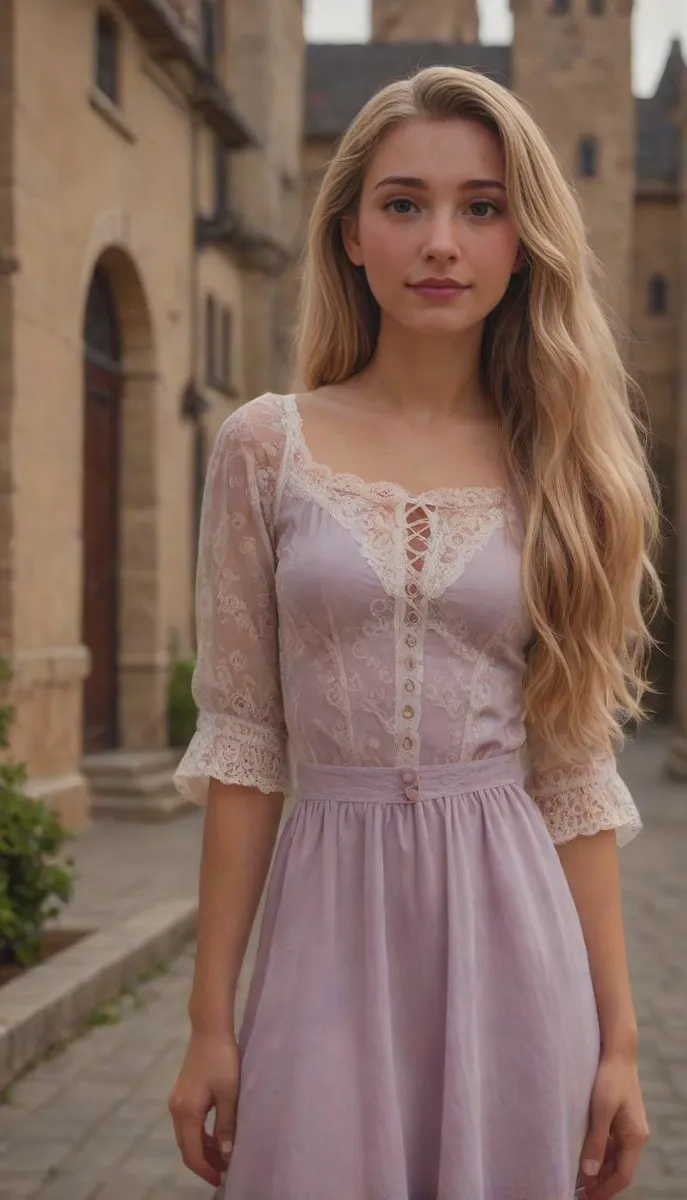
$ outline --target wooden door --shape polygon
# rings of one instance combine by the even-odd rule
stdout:
[[[84,686],[84,750],[90,752],[114,748],[117,744],[118,608],[119,553],[119,460],[121,373],[116,357],[114,340],[109,346],[103,345],[103,282],[96,280],[91,290],[86,322],[83,499],[83,550],[82,637],[91,654],[91,669]],[[99,348],[92,344],[99,339]]]

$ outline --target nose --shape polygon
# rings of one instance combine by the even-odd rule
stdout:
[[[448,262],[454,262],[460,259],[461,254],[456,223],[451,212],[445,211],[438,211],[431,215],[427,229],[427,235],[424,250],[424,257],[429,260]]]

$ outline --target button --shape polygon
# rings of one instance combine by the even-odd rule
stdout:
[[[403,739],[403,745],[404,749],[409,750],[413,748],[413,741],[412,737],[408,736]]]
[[[416,777],[414,772],[410,770],[404,770],[402,773],[402,780],[405,785],[415,784],[416,780]]]
[[[410,597],[414,597],[418,595],[420,590],[418,584],[415,582],[411,582],[405,585],[405,591],[406,595]]]
[[[417,639],[415,635],[411,633],[407,633],[405,637],[405,644],[409,647],[414,648],[417,643]]]
[[[408,613],[407,617],[408,623],[413,625],[418,623],[419,619],[419,615],[414,609]]]
[[[419,790],[417,786],[410,786],[405,789],[405,794],[408,800],[412,802],[415,802],[419,800]]]
[[[412,671],[416,668],[417,664],[416,660],[412,657],[408,657],[404,662],[405,667],[408,671]]]
[[[404,719],[409,720],[413,719],[414,713],[414,709],[410,705],[406,705],[403,710],[403,714]]]
[[[410,693],[414,692],[415,688],[415,683],[411,680],[406,680],[404,686],[406,692]]]

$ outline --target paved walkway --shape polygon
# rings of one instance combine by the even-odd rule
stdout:
[[[187,1032],[185,1009],[192,967],[190,947],[167,970],[144,984],[112,1012],[98,1014],[117,1023],[96,1026],[53,1059],[39,1066],[11,1090],[11,1102],[0,1107],[0,1200],[210,1200],[211,1190],[184,1171],[173,1140],[164,1102],[182,1057]],[[684,950],[687,931],[687,786],[672,784],[661,778],[666,738],[651,730],[622,755],[621,771],[637,798],[646,821],[646,831],[622,855],[629,955],[642,1034],[642,1075],[652,1132],[637,1185],[626,1194],[629,1200],[687,1200],[687,960]],[[76,849],[84,873],[73,911],[77,919],[103,924],[162,899],[194,893],[200,828],[200,817],[192,815],[170,826],[97,828]],[[241,990],[244,996],[253,950],[248,954]]]

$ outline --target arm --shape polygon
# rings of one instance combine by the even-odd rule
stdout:
[[[286,734],[281,694],[273,534],[273,483],[281,449],[261,401],[252,403],[229,417],[218,436],[208,468],[200,530],[196,596],[198,649],[192,689],[198,708],[197,731],[175,774],[175,782],[182,795],[206,805],[200,878],[197,946],[193,986],[189,1002],[191,1033],[188,1050],[168,1102],[185,1165],[213,1186],[218,1186],[232,1144],[240,1073],[234,1014],[237,981],[267,875],[281,815],[286,773]],[[214,1135],[205,1134],[206,1115],[215,1108]]]
[[[205,817],[199,888],[198,932],[193,985],[189,1002],[189,1013],[192,1029],[201,1034],[234,1035],[234,1008],[237,982],[269,868],[283,805],[283,793],[265,795],[256,789],[224,785],[213,779],[210,784]]]
[[[637,1052],[637,1026],[631,993],[625,946],[616,837],[613,830],[576,838],[557,847],[559,855],[580,919],[587,948],[599,1017],[603,1055],[619,1054],[634,1058]]]
[[[632,999],[625,947],[617,846],[626,844],[641,828],[641,820],[627,788],[618,775],[613,755],[601,755],[582,768],[555,764],[536,737],[527,736],[530,759],[529,789],[552,835],[580,920],[588,955],[599,1020],[601,1047],[599,1068],[590,1102],[590,1124],[581,1156],[581,1176],[591,1200],[610,1200],[632,1182],[642,1147],[649,1136],[639,1082],[637,1062],[637,1026]]]

